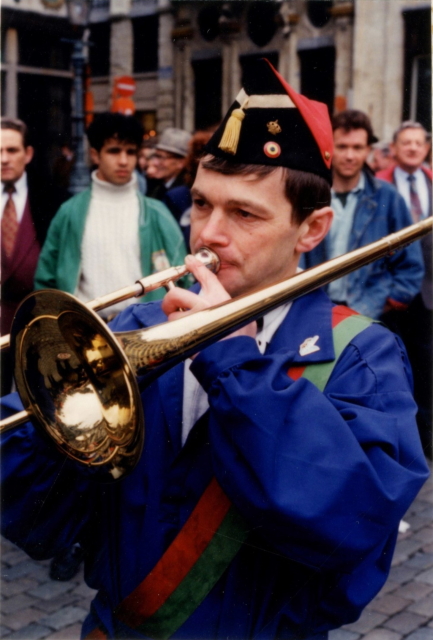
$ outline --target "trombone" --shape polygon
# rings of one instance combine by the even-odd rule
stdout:
[[[0,423],[0,431],[6,431],[32,417],[37,428],[50,437],[64,454],[88,467],[103,481],[117,480],[131,471],[140,459],[145,430],[140,391],[159,375],[183,360],[284,303],[314,290],[360,267],[397,250],[432,232],[433,221],[431,217],[373,243],[295,275],[288,279],[252,293],[244,295],[180,319],[140,330],[113,333],[95,312],[70,295],[59,291],[41,290],[29,295],[19,307],[12,327],[11,344],[15,359],[15,382],[25,410]]]
[[[132,285],[120,289],[103,296],[94,299],[88,302],[84,303],[86,307],[96,312],[133,297],[141,297],[159,288],[164,287],[168,290],[174,286],[174,282],[181,278],[189,273],[185,265],[182,265],[169,268],[138,280]],[[195,258],[199,260],[215,273],[219,268],[219,258],[215,253],[206,248],[202,248],[195,254]],[[10,335],[0,336],[0,350],[7,350],[10,346]]]

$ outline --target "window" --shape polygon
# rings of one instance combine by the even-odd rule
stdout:
[[[332,0],[307,0],[307,14],[310,21],[312,25],[318,28],[325,26],[330,19],[331,16],[329,10],[332,6],[333,3]]]
[[[404,63],[404,84],[405,90],[403,96],[403,120],[412,119],[421,123],[427,130],[431,132],[432,120],[431,116],[432,102],[431,52],[430,29],[430,9],[414,9],[405,11],[403,15],[405,22]]]
[[[89,48],[89,61],[91,73],[92,76],[105,76],[109,75],[110,63],[110,22],[103,22],[91,25],[89,41],[93,44]]]
[[[134,39],[133,52],[133,67],[134,73],[156,71],[158,68],[158,36],[159,20],[158,15],[151,15],[133,19],[133,35]]]

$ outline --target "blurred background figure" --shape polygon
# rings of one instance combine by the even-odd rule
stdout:
[[[71,194],[69,190],[70,186],[70,179],[75,160],[75,156],[69,140],[63,137],[60,142],[60,148],[59,153],[55,159],[52,167],[53,195],[55,205],[54,210],[56,211],[64,201],[70,198]]]
[[[71,148],[69,141],[65,139],[62,139],[60,145],[60,151],[53,164],[53,184],[60,189],[67,191],[69,187],[70,176],[74,161],[74,154]]]
[[[393,161],[391,153],[390,144],[386,142],[380,141],[372,145],[372,151],[369,158],[369,165],[374,173],[386,169],[393,164]]]
[[[1,117],[1,179],[2,183],[1,204],[2,219],[1,224],[1,260],[2,282],[1,307],[1,335],[8,334],[17,308],[21,300],[33,290],[33,281],[41,247],[53,214],[52,199],[53,194],[48,179],[37,176],[29,167],[34,155],[33,147],[29,143],[27,124],[20,120]],[[3,396],[11,390],[12,380],[11,360],[7,352],[1,357],[1,392]]]
[[[149,195],[154,198],[162,200],[170,190],[186,184],[186,160],[188,153],[188,145],[191,138],[191,134],[184,130],[172,127],[169,127],[164,130],[155,146],[155,152],[152,157],[151,168],[152,177],[160,181]]]
[[[155,155],[154,140],[150,141],[144,140],[138,154],[137,166],[136,170],[139,176],[142,176],[145,187],[144,191],[139,190],[145,195],[150,194],[156,187],[160,181],[148,174],[150,159]],[[140,178],[139,183],[140,185]]]
[[[421,244],[425,272],[420,291],[415,297],[404,315],[401,330],[408,352],[414,374],[415,396],[419,409],[417,420],[424,451],[429,458],[433,458],[432,431],[433,414],[432,407],[433,335],[432,234],[429,234],[417,244]],[[425,162],[430,150],[430,141],[427,131],[419,122],[405,120],[395,132],[391,148],[394,162],[390,167],[378,173],[377,177],[393,184],[404,199],[411,213],[412,221],[416,222],[432,215],[432,171]]]
[[[333,117],[334,146],[332,200],[331,205],[334,211],[334,219],[329,233],[319,246],[304,256],[306,266],[313,266],[370,243],[411,224],[411,218],[404,200],[393,186],[376,179],[366,167],[366,162],[375,139],[370,120],[366,114],[358,110],[347,110]],[[397,321],[419,291],[423,275],[423,262],[420,248],[416,242],[389,256],[380,259],[330,283],[327,287],[328,294],[334,302],[346,304],[365,316],[384,321],[393,331],[398,325]]]
[[[216,128],[217,127],[204,131],[197,131],[191,138],[188,145],[188,153],[185,164],[185,184],[171,189],[165,194],[164,201],[180,225],[188,251],[189,249],[190,223],[190,217],[192,202],[190,193],[190,189],[194,182],[200,158],[202,157],[206,143],[208,142]]]

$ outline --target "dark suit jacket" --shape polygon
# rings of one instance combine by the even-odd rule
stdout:
[[[46,180],[42,180],[29,170],[27,175],[28,179],[28,195],[23,217],[20,224],[16,244],[12,255],[8,260],[2,251],[1,260],[2,282],[1,307],[1,335],[9,333],[14,315],[19,304],[25,296],[32,292],[34,276],[41,247],[44,241],[51,220],[55,212],[56,203],[49,184]]]
[[[167,193],[169,193],[173,189],[185,185],[186,175],[186,171],[182,170],[176,177],[172,185],[167,189],[163,183],[161,182],[148,194],[150,198],[151,197],[165,202],[165,197]]]

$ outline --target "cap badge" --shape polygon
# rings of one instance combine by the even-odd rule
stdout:
[[[280,133],[282,130],[279,124],[278,125],[278,120],[274,120],[276,121],[271,121],[266,124],[268,131],[269,132],[274,135]]]
[[[280,156],[281,154],[281,148],[276,142],[270,141],[265,144],[263,150],[266,156],[270,158],[276,158]]]
[[[326,160],[329,160],[331,157],[331,155],[329,151],[325,151],[324,156]]]
[[[316,343],[319,339],[318,334],[312,337],[306,338],[299,348],[299,355],[304,356],[311,354],[315,352],[320,351],[320,347],[317,346]]]

